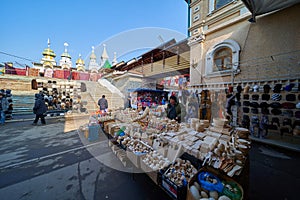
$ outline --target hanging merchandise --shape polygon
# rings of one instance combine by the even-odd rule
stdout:
[[[183,77],[180,77],[178,83],[180,86],[183,84]]]
[[[300,111],[296,111],[295,113],[295,117],[298,118],[300,118]]]
[[[254,94],[253,96],[252,94],[252,100],[259,100],[259,95],[258,94]]]
[[[271,112],[273,115],[281,115],[282,113],[282,111],[278,109],[272,109]]]
[[[229,86],[228,88],[228,92],[231,93],[233,93],[233,86]]]
[[[238,85],[237,88],[237,92],[240,93],[244,90],[243,89],[241,85]]]
[[[261,107],[259,108],[268,108],[270,105],[266,102],[261,102],[259,106]]]
[[[268,108],[263,107],[262,109],[261,107],[261,113],[265,115],[269,115],[270,113]]]
[[[271,98],[272,98],[273,101],[280,101],[282,97],[280,94],[276,93],[274,94],[273,94]]]
[[[265,94],[269,93],[271,88],[270,85],[267,84],[263,86],[263,89]]]
[[[283,90],[287,91],[291,91],[292,89],[295,85],[294,83],[291,83],[283,88],[285,89]]]
[[[287,95],[286,96],[286,100],[289,101],[296,101],[296,95],[294,94],[289,94]]]
[[[244,89],[244,93],[247,93],[245,94],[249,93],[250,87],[249,85],[246,85]]]
[[[242,127],[245,128],[249,129],[250,125],[250,117],[247,115],[243,115],[242,123]]]
[[[259,86],[258,85],[254,85],[253,88],[253,92],[259,92]]]
[[[296,104],[288,102],[285,102],[281,104],[282,106],[282,108],[287,109],[292,109],[296,108]]]
[[[259,103],[255,102],[251,102],[250,105],[250,107],[257,108],[259,108]]]
[[[248,101],[243,101],[243,106],[250,106],[250,102]]]
[[[282,84],[276,84],[274,87],[273,92],[276,93],[280,93],[282,86]]]
[[[247,107],[243,107],[243,112],[245,113],[249,113],[249,110],[251,110]]]
[[[262,100],[268,101],[269,99],[270,101],[270,95],[268,94],[262,94]]]
[[[283,120],[283,124],[282,122],[283,126],[288,126],[292,127],[292,120],[288,118],[284,118]]]
[[[273,108],[278,108],[276,109],[281,108],[282,108],[282,105],[281,104],[277,102],[274,102],[270,104],[270,107]]]
[[[293,117],[293,111],[289,110],[285,110],[282,112],[283,116],[288,117]]]
[[[175,78],[171,78],[170,85],[171,86],[175,86]]]
[[[256,108],[251,108],[251,112],[254,114],[258,114],[258,109]]]

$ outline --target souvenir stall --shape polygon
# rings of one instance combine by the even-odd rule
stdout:
[[[300,85],[299,81],[292,82],[288,81],[284,82],[278,82],[259,84],[260,83],[247,84],[244,88],[241,98],[242,103],[240,116],[243,126],[250,129],[252,136],[259,138],[271,138],[273,133],[282,136],[280,137],[287,136],[298,137],[300,133]]]
[[[100,123],[104,132],[109,139],[109,145],[120,160],[124,166],[132,165],[146,174],[173,199],[199,199],[203,198],[224,199],[246,199],[247,194],[248,170],[249,165],[248,154],[251,144],[249,137],[249,130],[245,128],[230,126],[228,120],[223,118],[213,118],[212,121],[195,118],[190,119],[188,123],[178,123],[174,120],[156,116],[150,108],[146,107],[143,112],[139,112],[129,109],[124,110],[112,111],[111,116],[101,119]]]
[[[130,93],[131,101],[131,107],[137,110],[139,103],[144,109],[146,106],[151,107],[163,104],[162,103],[162,100],[168,98],[168,92],[160,90],[147,89],[143,88],[139,88],[135,89],[131,89],[127,91]]]

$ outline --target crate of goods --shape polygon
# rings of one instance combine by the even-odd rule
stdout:
[[[243,189],[241,185],[231,178],[223,174],[215,169],[208,167],[202,167],[199,171],[190,181],[188,186],[187,195],[187,200],[191,200],[203,198],[223,199],[238,200],[242,200],[244,196]]]
[[[85,135],[89,142],[90,140],[90,142],[93,141],[98,140],[99,138],[99,133],[100,127],[97,123],[96,125],[89,125],[88,128],[88,133],[85,132]]]
[[[158,174],[159,170],[167,167],[170,165],[170,161],[166,158],[161,155],[157,152],[155,151],[151,151],[150,153],[144,156],[140,163],[141,167],[141,168],[152,180],[154,182],[157,184],[158,184]]]
[[[150,147],[140,141],[136,139],[134,139],[127,145],[126,152],[128,159],[138,168],[142,167],[141,166],[140,163],[142,158],[148,153],[152,150]]]
[[[142,157],[146,154],[144,153],[139,153],[131,151],[128,148],[126,151],[127,158],[133,163],[135,167],[140,168],[140,163],[141,157]]]
[[[187,189],[187,185],[191,178],[197,173],[197,169],[187,160],[183,160],[179,158],[177,158],[175,162],[169,166],[166,170],[160,170],[158,174],[158,183],[167,193],[170,196],[174,199],[179,200],[184,200],[186,199]]]
[[[116,124],[112,123],[114,124],[109,124],[108,133],[112,136],[114,136],[114,133],[118,131],[119,129],[120,131],[120,126],[117,124]]]
[[[115,122],[113,121],[109,122],[107,122],[103,124],[104,130],[105,133],[109,133],[110,126],[113,124],[115,124]]]

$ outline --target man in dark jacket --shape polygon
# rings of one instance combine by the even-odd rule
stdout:
[[[42,125],[45,125],[46,124],[45,120],[45,116],[44,115],[47,110],[47,107],[44,100],[43,96],[40,94],[35,94],[35,99],[36,97],[34,108],[33,106],[33,111],[36,116],[34,121],[32,125],[37,125],[39,119],[40,117]]]
[[[108,107],[108,103],[106,99],[105,100],[105,95],[102,95],[102,98],[98,100],[98,104],[99,106],[101,111],[108,111],[106,110]]]
[[[8,110],[9,104],[5,96],[4,97],[4,93],[1,89],[0,94],[0,125],[4,125],[5,121],[5,116],[6,118],[5,112]]]
[[[181,108],[178,102],[177,103],[177,98],[175,96],[171,96],[170,98],[170,102],[167,106],[167,117],[172,120],[174,119],[175,120],[179,122],[180,124],[181,120]]]

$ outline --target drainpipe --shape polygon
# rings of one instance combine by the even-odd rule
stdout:
[[[190,30],[189,32],[190,24],[190,17],[191,19],[190,13],[191,15],[190,10],[190,4],[191,0],[188,0],[188,24],[187,35],[189,38],[190,34]]]

